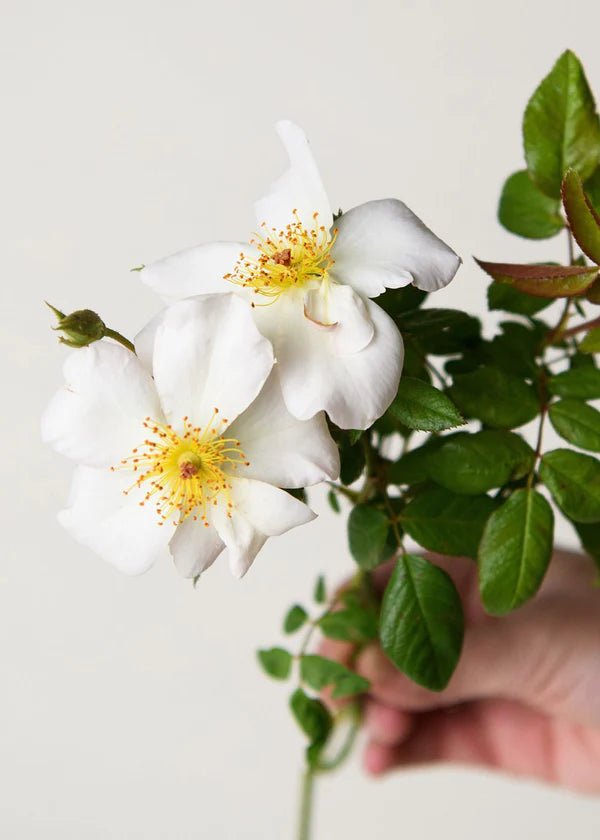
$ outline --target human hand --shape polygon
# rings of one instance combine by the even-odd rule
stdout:
[[[499,619],[484,614],[480,602],[475,568],[471,560],[438,556],[430,558],[450,574],[461,593],[465,614],[465,637],[462,658],[447,688],[438,694],[419,687],[395,668],[376,643],[356,653],[350,644],[324,639],[321,654],[342,662],[370,680],[371,688],[364,705],[364,725],[368,738],[363,762],[367,771],[377,776],[394,768],[444,762],[452,762],[491,767],[509,773],[532,777],[583,791],[600,793],[600,589],[592,585],[594,570],[587,558],[560,551],[554,558],[545,581],[537,597],[511,615]],[[382,592],[394,566],[388,563],[375,572],[375,585]]]

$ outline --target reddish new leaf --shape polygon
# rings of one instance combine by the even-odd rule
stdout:
[[[564,177],[561,190],[563,203],[571,231],[582,250],[595,264],[600,264],[600,219],[584,191],[580,177],[573,169],[569,169]]]
[[[580,295],[588,289],[599,274],[600,269],[596,266],[590,267],[525,264],[493,263],[476,259],[477,264],[496,281],[512,285],[520,291],[534,296],[546,298],[555,298],[576,296]]]

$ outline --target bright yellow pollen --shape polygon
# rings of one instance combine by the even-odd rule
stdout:
[[[252,289],[255,293],[268,299],[267,303],[273,303],[284,292],[309,286],[317,286],[328,278],[328,273],[334,262],[331,253],[337,234],[337,228],[330,233],[324,226],[318,226],[318,213],[313,214],[314,226],[310,229],[304,228],[295,209],[294,219],[284,230],[268,229],[265,223],[260,226],[264,231],[249,242],[259,250],[258,258],[251,258],[242,253],[232,272],[223,278],[242,287]]]
[[[112,470],[127,469],[139,474],[133,485],[123,492],[127,495],[137,488],[145,491],[143,499],[138,503],[143,506],[150,502],[155,505],[159,524],[172,519],[176,525],[190,516],[201,521],[208,527],[206,512],[208,504],[216,505],[219,496],[223,496],[230,517],[232,506],[231,496],[230,471],[249,464],[237,439],[224,437],[219,434],[217,426],[229,422],[225,419],[217,421],[218,409],[215,409],[210,423],[204,428],[194,426],[187,417],[183,418],[183,432],[179,435],[170,424],[165,425],[146,418],[143,425],[150,435]]]

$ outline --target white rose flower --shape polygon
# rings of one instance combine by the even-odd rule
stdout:
[[[227,281],[252,303],[260,331],[272,341],[278,363],[277,370],[286,406],[295,417],[307,419],[323,409],[340,428],[366,429],[384,413],[396,394],[403,361],[403,343],[393,320],[371,300],[389,288],[399,288],[411,283],[430,293],[452,281],[461,259],[435,235],[400,200],[388,199],[368,202],[347,212],[335,220],[305,135],[296,125],[286,120],[276,126],[288,154],[291,166],[255,206],[260,231],[249,244],[218,242],[193,248],[146,266],[141,278],[167,300],[208,292],[227,291]]]
[[[137,356],[118,344],[100,342],[73,352],[65,363],[65,388],[54,396],[42,420],[42,435],[56,450],[78,462],[68,507],[58,515],[61,523],[78,540],[124,572],[137,575],[171,554],[180,573],[193,578],[209,567],[226,546],[233,573],[242,577],[269,536],[274,536],[313,519],[315,515],[307,506],[279,487],[298,488],[338,477],[339,457],[322,412],[306,423],[291,416],[285,407],[277,377],[272,374],[273,354],[270,343],[259,333],[247,305],[233,294],[203,296],[179,302],[163,311],[136,339]]]

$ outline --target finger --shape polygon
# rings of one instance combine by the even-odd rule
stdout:
[[[371,682],[371,696],[383,703],[410,711],[434,709],[472,700],[499,697],[520,701],[545,712],[559,715],[583,724],[600,726],[600,707],[590,699],[600,690],[600,671],[597,653],[600,634],[600,599],[590,599],[558,594],[534,601],[503,619],[487,618],[483,621],[467,627],[460,661],[446,689],[439,693],[431,692],[415,684],[398,670],[377,645],[370,645],[356,659],[356,670]]]
[[[411,734],[402,744],[393,746],[372,741],[365,747],[364,768],[372,774],[378,775],[397,767],[415,766],[449,762],[498,769],[515,775],[532,777],[548,782],[561,784],[578,790],[592,792],[600,790],[600,779],[598,775],[598,752],[594,754],[595,733],[564,722],[558,722],[520,704],[499,700],[487,701],[423,715],[418,718]]]
[[[323,657],[334,660],[348,668],[351,664],[357,647],[351,642],[340,641],[328,638],[323,638],[320,642],[318,648],[318,653]]]
[[[380,703],[409,711],[421,711],[443,707],[470,700],[502,694],[508,683],[513,683],[519,671],[519,662],[508,656],[506,649],[507,636],[498,630],[497,625],[494,621],[468,628],[465,635],[461,657],[457,668],[446,689],[441,692],[430,691],[418,685],[396,668],[378,644],[369,645],[357,656],[355,664],[356,671],[370,681],[370,695]],[[513,690],[519,690],[524,686],[521,681]]]
[[[371,700],[367,700],[364,711],[363,722],[364,727],[370,739],[375,742],[383,745],[396,746],[405,741],[411,730],[413,722],[413,715],[398,709]]]

